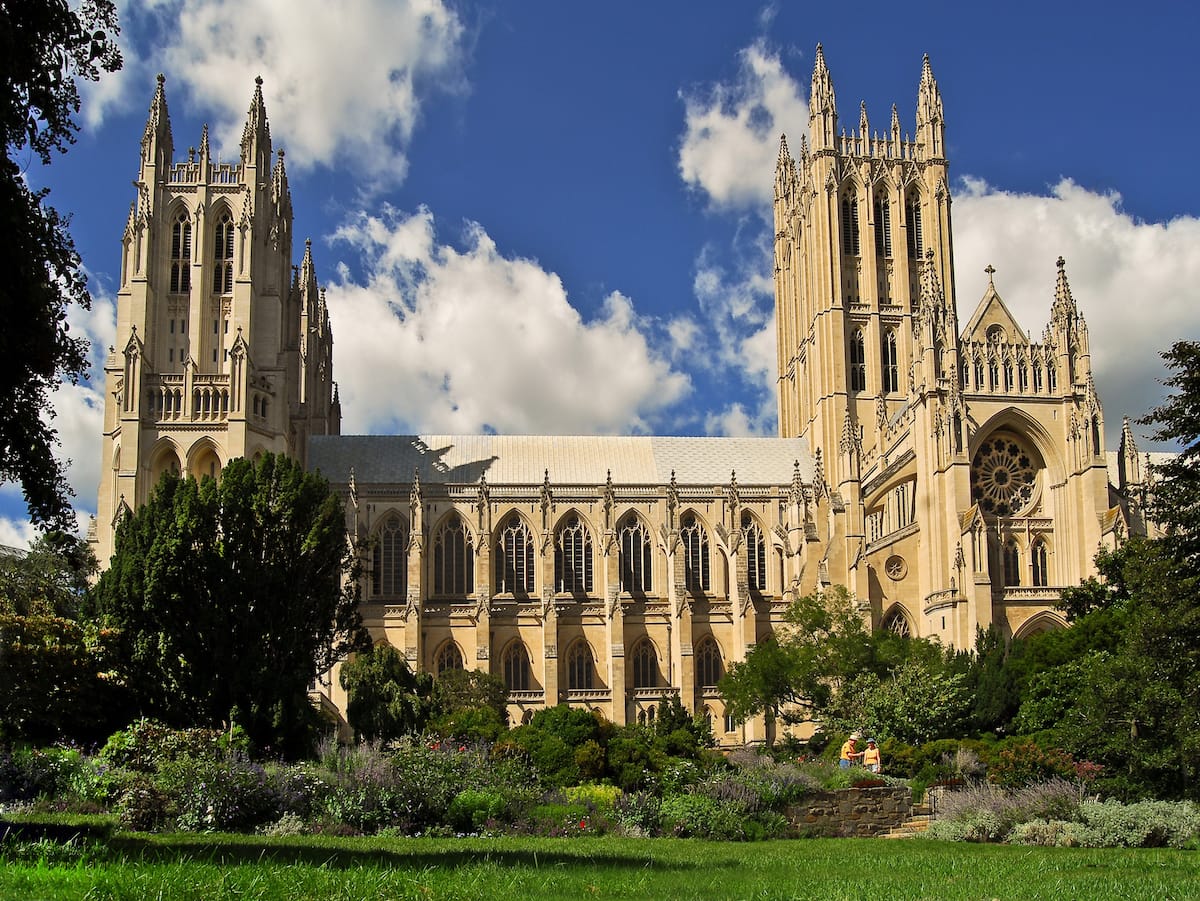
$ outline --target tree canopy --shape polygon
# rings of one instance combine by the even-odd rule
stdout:
[[[69,220],[46,202],[48,190],[30,190],[24,174],[34,156],[44,165],[73,142],[80,101],[75,79],[94,80],[121,67],[121,57],[114,39],[117,30],[116,11],[112,0],[85,0],[73,8],[64,0],[0,3],[0,134],[6,151],[0,165],[0,269],[4,274],[0,287],[0,387],[0,481],[20,483],[34,523],[69,532],[75,528],[64,464],[53,455],[60,442],[48,419],[54,414],[49,395],[65,381],[75,382],[88,371],[88,342],[70,335],[67,319],[69,306],[91,307],[86,278],[67,228]]]
[[[424,729],[432,710],[433,679],[428,673],[414,673],[401,653],[390,645],[380,644],[356,655],[342,665],[339,675],[340,684],[347,693],[346,716],[359,741],[388,740],[420,732]]]
[[[267,454],[254,463],[240,458],[229,462],[218,481],[165,476],[145,506],[118,525],[112,562],[93,592],[94,607],[105,623],[119,631],[116,650],[119,667],[143,714],[180,726],[238,724],[256,746],[294,754],[304,749],[311,712],[306,693],[311,681],[353,650],[369,646],[357,607],[358,590],[341,501],[322,477],[304,472],[292,458]]]

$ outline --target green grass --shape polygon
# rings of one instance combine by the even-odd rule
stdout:
[[[470,899],[645,898],[764,899],[809,898],[831,901],[842,899],[1171,899],[1195,897],[1200,890],[1200,854],[1185,851],[1053,849],[863,839],[778,841],[748,844],[604,837],[569,838],[421,839],[169,835],[159,836],[120,834],[88,846],[78,861],[54,864],[8,860],[0,869],[0,899],[195,899],[201,901],[224,899]]]

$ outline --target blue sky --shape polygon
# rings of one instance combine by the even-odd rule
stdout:
[[[845,125],[857,127],[859,100],[865,100],[873,128],[884,129],[896,102],[904,131],[912,131],[922,54],[928,52],[943,95],[951,166],[959,316],[964,324],[986,286],[985,265],[996,266],[996,287],[1029,333],[1039,337],[1047,320],[1059,253],[1089,327],[1110,448],[1125,415],[1140,416],[1160,399],[1158,349],[1200,333],[1200,182],[1189,171],[1200,141],[1192,94],[1200,80],[1193,43],[1200,17],[1188,4],[1090,6],[1084,14],[1056,4],[1014,2],[998,8],[932,3],[903,14],[893,5],[743,4],[705,0],[589,4],[528,0],[368,0],[342,4],[316,0],[127,0],[121,3],[126,69],[85,93],[80,140],[70,153],[27,177],[73,218],[72,230],[91,280],[95,309],[72,320],[102,351],[113,341],[113,284],[142,128],[157,72],[164,71],[177,156],[184,155],[206,121],[225,159],[233,158],[256,74],[261,75],[275,146],[285,148],[299,237],[312,237],[319,278],[328,286],[345,432],[424,432],[774,434],[770,195],[780,132],[797,146],[807,127],[807,96],[815,44],[822,41]],[[100,395],[87,384],[60,392],[55,408],[81,515],[94,510],[99,461]],[[17,488],[0,487],[0,543],[23,544],[30,535]]]

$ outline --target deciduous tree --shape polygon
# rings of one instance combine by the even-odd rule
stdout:
[[[23,176],[34,156],[44,165],[73,142],[80,101],[75,79],[97,80],[101,72],[120,69],[121,57],[114,39],[117,28],[115,7],[111,0],[87,0],[75,6],[64,0],[19,0],[0,4],[0,132],[5,152],[0,164],[0,294],[0,442],[0,481],[20,483],[34,523],[69,532],[75,528],[64,464],[53,455],[60,442],[47,417],[54,415],[49,395],[64,381],[75,382],[87,372],[87,341],[69,334],[67,316],[69,306],[90,307],[86,278],[67,228],[69,220],[47,203],[47,190],[31,190]]]

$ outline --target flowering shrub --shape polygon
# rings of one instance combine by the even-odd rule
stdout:
[[[54,748],[42,749],[18,748],[10,751],[0,751],[0,801],[27,801],[42,797],[56,796],[68,792],[74,772],[81,767],[81,756],[77,751]]]
[[[659,827],[661,800],[655,795],[648,792],[633,792],[620,795],[614,803],[614,816],[622,832],[633,837],[643,837],[655,834]]]
[[[262,767],[236,753],[221,761],[184,759],[164,764],[155,783],[173,799],[176,809],[174,826],[179,830],[197,832],[251,830],[277,819],[280,814],[279,798]]]
[[[992,762],[988,770],[988,781],[1007,787],[1017,787],[1055,778],[1071,779],[1077,777],[1077,764],[1071,754],[1056,748],[1043,749],[1032,741],[1022,741],[1003,748]]]

